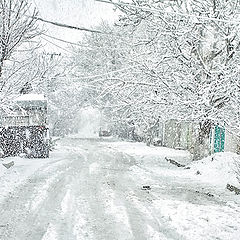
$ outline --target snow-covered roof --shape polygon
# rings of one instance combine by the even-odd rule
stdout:
[[[16,97],[16,101],[45,101],[46,99],[44,96],[44,94],[37,94],[29,93],[31,94],[26,94],[22,95],[17,98]]]
[[[20,107],[24,109],[24,108],[33,107],[46,107],[47,105],[47,100],[44,96],[44,94],[39,94],[31,93],[29,94],[25,94],[20,96],[15,99],[15,107],[18,108]]]

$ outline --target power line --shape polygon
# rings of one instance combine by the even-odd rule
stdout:
[[[63,50],[72,54],[75,53],[68,50],[67,49],[60,46],[56,44],[41,36],[39,37],[51,44]]]
[[[162,17],[162,15],[160,15],[160,13],[165,14],[165,13],[173,15],[177,15],[187,17],[198,18],[203,20],[207,20],[219,22],[234,24],[240,24],[240,21],[228,20],[221,19],[212,17],[199,16],[191,14],[176,12],[166,11],[159,9],[153,9],[146,7],[137,6],[132,4],[126,3],[121,3],[123,2],[118,3],[106,0],[96,0],[94,1],[110,4],[115,5],[119,7],[126,6],[124,7],[129,7],[146,11],[153,13],[156,16],[160,16]]]
[[[116,70],[107,72],[100,74],[87,76],[81,77],[83,76],[77,76],[70,78],[73,79],[84,80],[84,79],[88,80],[86,79],[94,79],[100,77],[106,76],[110,74],[122,72],[127,70],[135,68],[137,66],[131,66],[129,67],[123,68]],[[103,80],[101,79],[97,79],[92,81],[91,82],[91,83],[95,83]]]
[[[29,17],[34,19],[38,21],[42,21],[42,22],[54,25],[59,27],[66,28],[70,29],[83,31],[95,33],[104,34],[108,34],[110,33],[106,33],[98,30],[90,29],[82,27],[79,27],[75,26],[62,23],[50,21],[48,20],[46,20],[40,17],[28,16]]]
[[[84,45],[78,43],[72,42],[62,39],[55,37],[52,36],[44,33],[41,34],[44,35],[44,36],[58,41],[68,44],[75,45],[76,46],[89,48],[94,49],[90,46]]]
[[[121,48],[112,47],[108,47],[96,46],[91,46],[78,43],[69,41],[55,37],[54,37],[50,35],[45,33],[41,33],[41,35],[44,35],[46,37],[62,42],[68,44],[80,47],[87,48],[91,50],[100,49],[118,50]]]
[[[51,39],[60,40],[54,37],[52,37],[46,34],[42,33],[41,32],[40,38],[56,47],[72,54],[74,52],[69,51],[69,50],[58,45],[57,44],[52,42],[47,39],[42,37],[42,35],[47,36],[45,37],[49,37],[53,38]],[[34,3],[37,9],[38,9],[38,6],[35,0],[33,0]],[[40,17],[43,17],[40,15],[39,13]]]
[[[75,26],[57,22],[44,19],[41,17],[33,16],[25,14],[21,14],[24,16],[28,18],[29,18],[39,21],[49,24],[64,28],[66,28],[74,30],[84,31],[93,33],[104,34],[110,34],[110,33],[99,31],[101,30],[90,29],[88,28]],[[12,12],[19,14],[18,13],[18,12],[8,8],[9,11]],[[2,9],[3,11],[3,7],[0,7],[0,9]]]
[[[43,38],[41,35],[45,35],[46,36],[43,32],[42,34],[41,32],[40,38],[54,46],[67,52],[71,52],[70,51],[52,42],[47,39]],[[35,0],[33,0],[34,3],[36,8],[38,9],[38,6]],[[41,16],[40,13],[39,15]]]
[[[90,46],[74,42],[69,41],[55,37],[52,36],[44,33],[41,34],[44,35],[46,37],[62,42],[68,44],[76,46],[81,47],[87,48],[93,50],[97,48],[100,49],[119,49],[117,48],[110,48],[106,47],[94,46],[95,47],[91,46]]]

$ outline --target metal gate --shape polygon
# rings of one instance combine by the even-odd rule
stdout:
[[[214,150],[215,154],[217,152],[224,152],[225,136],[225,128],[223,128],[219,126],[215,126],[215,130],[214,143]]]

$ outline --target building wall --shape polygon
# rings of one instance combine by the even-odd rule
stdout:
[[[162,132],[163,142],[163,146],[170,147],[168,148],[182,149],[189,150],[192,154],[196,146],[196,139],[198,135],[197,133],[198,129],[198,123],[186,121],[169,120],[165,122],[161,128]],[[221,139],[221,144],[224,144],[224,147],[220,151],[240,153],[240,138],[235,135],[227,128],[223,128],[224,132],[224,139]],[[216,141],[215,137],[217,137],[216,130],[216,126],[213,126],[209,139],[206,139],[205,149],[206,155],[216,153]]]
[[[179,146],[180,138],[180,131],[179,126],[176,120],[168,120],[170,121],[166,121],[164,125],[164,138],[163,145],[170,148],[177,148],[175,147]]]
[[[240,149],[239,149],[240,147],[240,140],[237,136],[232,133],[227,129],[226,128],[225,135],[225,144],[224,151],[227,152],[233,152],[240,153],[238,152]]]
[[[188,138],[189,134],[189,123],[187,122],[181,122],[180,125],[180,147],[184,149],[188,149],[189,137]]]
[[[194,122],[184,121],[170,120],[165,122],[164,127],[163,141],[163,145],[170,148],[176,148],[181,149],[190,150],[193,148],[196,137],[196,133],[195,129],[197,126]]]

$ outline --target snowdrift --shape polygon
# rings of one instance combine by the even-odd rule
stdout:
[[[223,153],[217,153],[198,161],[193,162],[189,164],[190,170],[193,174],[197,174],[199,179],[208,182],[212,183],[212,184],[221,186],[225,188],[227,184],[231,184],[240,187],[240,184],[237,178],[237,163],[239,163],[240,165],[240,156],[234,153],[229,152],[225,152]]]

